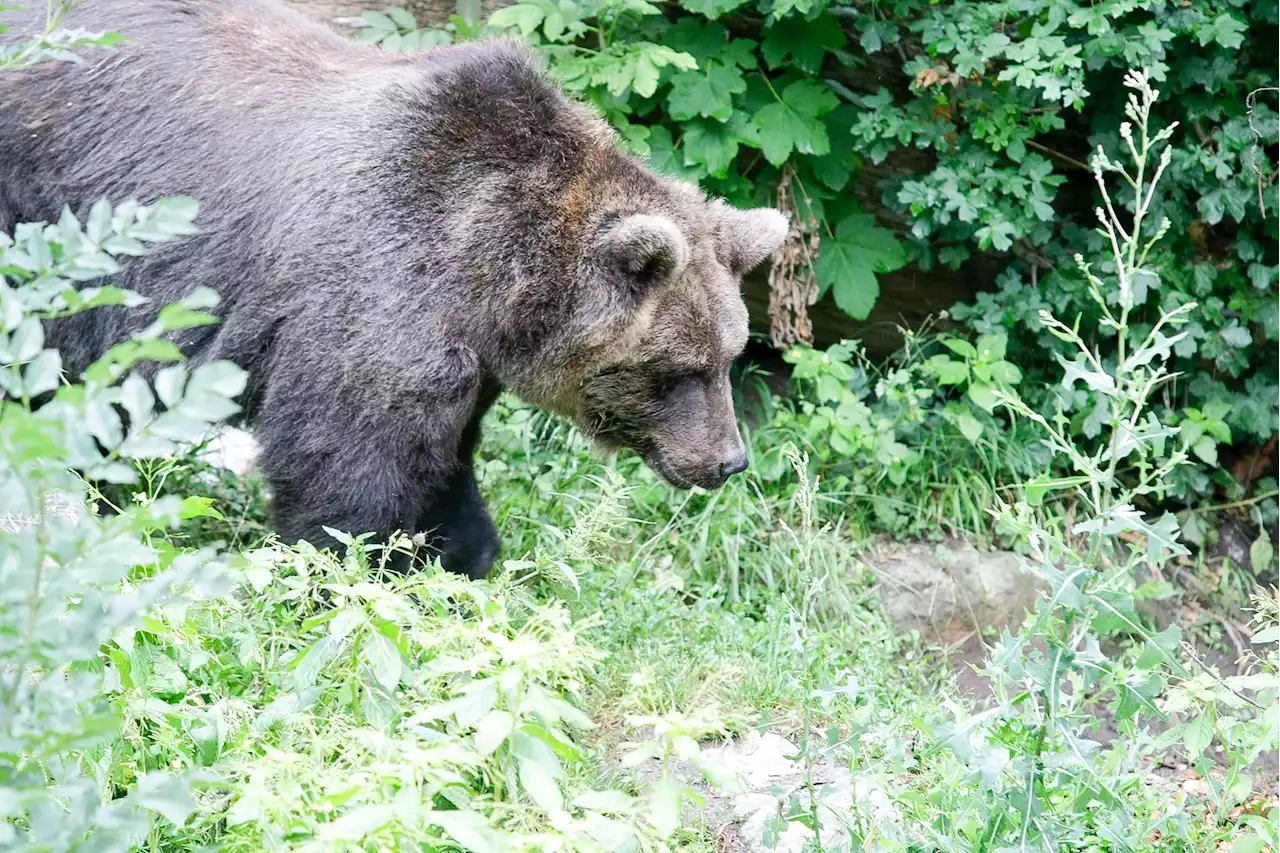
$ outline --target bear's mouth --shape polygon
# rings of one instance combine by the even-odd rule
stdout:
[[[660,448],[655,448],[641,455],[648,466],[662,477],[667,483],[676,488],[685,490],[693,488],[698,484],[678,473],[668,461]]]

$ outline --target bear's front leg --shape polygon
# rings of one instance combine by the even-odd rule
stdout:
[[[420,512],[416,528],[423,535],[427,549],[438,554],[442,568],[474,579],[481,579],[487,576],[498,553],[499,543],[496,529],[480,494],[473,467],[467,463],[456,473],[443,493],[425,502]]]
[[[309,351],[305,345],[283,349],[259,412],[256,427],[262,447],[262,470],[274,493],[270,513],[271,524],[286,544],[303,539],[321,548],[339,545],[323,529],[327,527],[354,535],[371,532],[382,543],[394,532],[418,533],[426,506],[440,507],[437,515],[445,527],[462,535],[459,547],[442,549],[468,574],[496,551],[496,535],[481,502],[470,465],[484,384],[473,352],[464,347],[429,348],[430,336],[403,337],[395,334],[398,328],[383,326],[384,335],[375,342],[349,341],[342,357]],[[408,569],[408,558],[397,554],[388,568],[401,571]]]
[[[429,494],[421,507],[415,529],[423,535],[428,549],[438,554],[443,568],[478,580],[488,575],[499,549],[499,541],[495,527],[479,490],[474,468],[474,457],[480,438],[481,421],[500,393],[500,387],[491,380],[482,381],[473,410],[459,441],[457,452],[458,464],[443,491]]]

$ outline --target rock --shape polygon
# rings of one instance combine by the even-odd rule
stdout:
[[[790,796],[794,794],[807,806],[811,795],[819,802],[819,829],[822,846],[827,849],[839,847],[845,839],[845,830],[836,815],[848,814],[854,803],[854,782],[848,769],[825,762],[819,763],[808,774],[802,760],[794,757],[798,748],[779,735],[753,733],[722,748],[704,750],[703,756],[706,760],[738,775],[744,782],[746,790],[730,797],[730,810],[746,848],[754,853],[800,853],[815,833],[799,822],[790,822],[778,827],[770,827],[769,822],[776,818]],[[764,842],[777,831],[777,839],[771,845]]]
[[[955,643],[975,634],[980,637],[987,628],[999,629],[1019,625],[1027,612],[1033,608],[1039,592],[1047,587],[1042,581],[1022,568],[1018,556],[1010,552],[979,552],[969,543],[952,540],[940,546],[918,543],[902,546],[870,562],[877,574],[879,591],[887,613],[899,631],[917,631],[928,640],[945,644]]]

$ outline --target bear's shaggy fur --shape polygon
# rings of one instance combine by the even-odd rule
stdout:
[[[728,368],[746,342],[747,316],[738,291],[740,276],[781,244],[787,221],[773,210],[739,211],[656,174],[620,151],[607,125],[560,94],[524,49],[507,42],[473,43],[406,57],[350,42],[270,0],[85,0],[68,22],[79,29],[120,31],[130,41],[115,51],[89,53],[89,64],[58,62],[0,76],[0,228],[54,218],[65,202],[82,215],[94,200],[188,195],[202,201],[201,233],[129,263],[117,283],[152,298],[149,308],[99,310],[52,325],[50,335],[72,373],[150,319],[154,309],[204,284],[220,293],[222,324],[188,331],[176,341],[193,360],[231,359],[251,375],[241,403],[262,449],[262,469],[273,489],[272,522],[284,540],[331,544],[322,527],[386,535],[395,530],[430,533],[446,567],[475,576],[488,572],[498,543],[471,469],[481,418],[502,388],[572,420],[604,445],[632,447],[674,485],[714,487],[747,464],[728,388]]]

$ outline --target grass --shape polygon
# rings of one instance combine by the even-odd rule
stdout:
[[[636,720],[703,718],[717,737],[761,727],[798,737],[817,726],[898,726],[940,701],[947,681],[925,650],[897,636],[879,610],[866,569],[856,560],[845,523],[822,509],[842,500],[813,481],[802,455],[792,454],[783,498],[769,496],[778,483],[747,475],[715,494],[674,493],[631,459],[599,459],[572,430],[505,399],[495,411],[477,469],[502,532],[507,565],[490,583],[474,584],[431,570],[402,581],[368,582],[371,554],[341,563],[304,548],[299,552],[271,544],[262,525],[263,493],[256,482],[245,490],[221,472],[188,463],[145,472],[146,491],[204,495],[217,512],[174,544],[227,541],[241,554],[237,592],[165,610],[112,649],[106,677],[125,721],[124,734],[101,759],[101,773],[122,791],[147,771],[216,768],[219,781],[204,783],[196,816],[182,830],[157,830],[154,849],[186,849],[215,843],[229,850],[338,844],[344,821],[368,821],[370,838],[424,837],[439,832],[392,809],[396,799],[439,807],[453,778],[467,805],[497,825],[548,831],[536,800],[530,803],[514,741],[488,753],[475,747],[477,722],[455,706],[478,683],[509,678],[518,693],[565,697],[595,724],[588,730],[564,729],[542,738],[564,797],[612,783],[646,794],[610,766],[624,744],[645,737]],[[706,849],[713,838],[695,819],[672,837],[677,846]],[[856,683],[858,699],[815,711],[814,692],[846,689]],[[430,740],[445,735],[454,745],[434,756]],[[655,828],[636,814],[637,839]],[[496,758],[509,745],[516,770]]]
[[[490,582],[474,583],[431,569],[406,579],[373,580],[378,553],[357,548],[346,561],[273,544],[265,531],[262,487],[187,461],[144,470],[144,492],[203,496],[214,512],[175,537],[180,548],[221,540],[235,553],[236,587],[218,596],[171,605],[109,644],[102,676],[123,722],[122,734],[93,756],[93,771],[109,796],[130,790],[155,771],[185,773],[194,786],[194,815],[175,825],[157,817],[141,849],[165,851],[465,849],[478,853],[554,849],[712,853],[719,828],[704,819],[689,779],[673,773],[635,775],[618,761],[697,760],[701,745],[756,730],[784,735],[810,765],[825,759],[850,769],[868,800],[836,814],[853,849],[985,851],[1005,819],[984,778],[1020,772],[999,741],[960,748],[957,733],[973,723],[942,650],[896,632],[883,613],[859,545],[881,516],[858,500],[850,480],[806,453],[806,437],[776,413],[750,436],[757,467],[716,493],[675,493],[632,458],[600,459],[572,429],[505,398],[492,413],[477,469],[503,537],[505,564]],[[1136,826],[1165,827],[1158,816],[1172,811],[1201,822],[1181,834],[1195,843],[1150,844],[1140,849],[1186,851],[1233,836],[1223,805],[1188,801],[1117,759],[1110,785],[1132,810]],[[927,477],[896,488],[921,488],[915,519],[983,517],[997,472],[974,469],[932,488]],[[782,790],[776,832],[821,810],[812,790]],[[1046,789],[1042,806],[1069,826],[1082,808]],[[1009,744],[1036,736],[1009,726]],[[1099,843],[1062,849],[1122,850]]]

